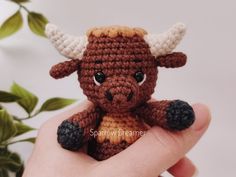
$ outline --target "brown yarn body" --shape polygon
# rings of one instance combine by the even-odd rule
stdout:
[[[89,43],[83,57],[78,73],[80,85],[90,101],[94,102],[106,112],[108,112],[108,116],[106,115],[102,118],[100,123],[95,130],[99,132],[104,132],[111,135],[104,136],[104,134],[95,137],[92,144],[92,148],[89,148],[89,154],[98,160],[103,160],[120,152],[136,141],[141,135],[141,134],[147,130],[141,118],[146,118],[149,123],[153,121],[157,124],[165,124],[165,114],[164,109],[168,106],[166,102],[158,104],[159,106],[153,111],[155,115],[150,115],[148,108],[144,110],[145,111],[138,116],[141,116],[137,119],[138,112],[132,115],[128,114],[132,108],[142,104],[149,100],[152,93],[153,93],[157,78],[157,66],[155,58],[151,54],[148,46],[141,36],[128,37],[120,36],[114,38],[106,37],[101,37],[89,36]],[[104,92],[108,89],[110,89],[113,95],[122,96],[127,96],[131,89],[134,93],[134,98],[129,102],[125,102],[119,107],[116,102],[109,102],[104,96]],[[93,78],[94,73],[101,71],[107,76],[107,82],[104,82],[102,86],[95,85]],[[132,76],[138,71],[142,71],[146,74],[147,80],[141,86],[137,88],[137,83]],[[112,130],[121,131],[120,133],[127,131],[134,132],[125,138],[123,135],[111,134]],[[84,135],[89,135],[88,130],[96,127],[87,126]],[[93,121],[92,120],[86,119],[88,123]],[[156,109],[160,112],[155,113]]]
[[[88,145],[88,154],[97,160],[102,161],[100,160],[105,160],[114,155],[115,155],[120,152],[127,148],[130,144],[126,143],[128,142],[123,141],[117,144],[113,144],[109,142],[109,140],[104,141],[103,143],[99,143],[94,140],[95,141],[90,141]]]
[[[78,76],[81,87],[84,93],[94,105],[88,109],[69,118],[69,121],[75,125],[79,125],[84,130],[83,141],[89,143],[88,153],[98,160],[104,160],[120,152],[136,141],[141,135],[134,134],[130,136],[104,135],[99,135],[95,137],[91,136],[91,130],[96,131],[104,131],[109,132],[121,130],[122,131],[145,132],[147,129],[146,123],[151,126],[156,125],[167,128],[166,117],[166,109],[172,101],[166,101],[146,102],[150,99],[156,85],[158,71],[157,68],[158,65],[168,67],[178,67],[183,66],[186,62],[186,56],[182,53],[173,53],[162,57],[156,58],[151,54],[148,44],[144,40],[142,35],[125,36],[115,35],[112,37],[101,35],[96,36],[91,32],[88,40],[89,42],[80,62],[73,60],[59,64],[53,67],[50,73],[55,78],[60,78],[71,74],[73,71],[78,70]],[[103,72],[106,77],[105,81],[100,85],[96,85],[94,81],[94,75],[98,72]],[[134,74],[139,71],[141,71],[146,74],[146,79],[140,86],[135,79]],[[112,101],[107,100],[105,92],[109,91],[113,97]],[[132,99],[128,101],[127,98],[132,91]]]
[[[139,138],[143,135],[144,135],[148,128],[145,124],[141,119],[134,115],[126,114],[108,114],[103,117],[101,122],[96,132],[97,132],[97,136],[95,136],[95,140],[91,148],[89,148],[89,154],[91,155],[98,160],[103,160],[108,158],[113,155],[118,153],[126,148],[133,143]]]

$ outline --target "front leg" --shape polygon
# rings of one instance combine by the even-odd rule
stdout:
[[[194,123],[195,117],[193,109],[188,103],[180,100],[176,100],[172,101],[162,100],[164,101],[157,101],[146,103],[140,107],[135,111],[138,116],[142,118],[151,126],[158,125],[164,128],[171,130],[181,130],[185,129],[189,127]]]
[[[100,120],[102,112],[99,108],[92,105],[87,109],[83,111],[73,115],[69,118],[66,120],[64,120],[58,128],[57,135],[57,139],[59,143],[63,148],[74,151],[77,150],[86,142],[91,138],[90,133],[90,129],[95,129],[97,126]]]

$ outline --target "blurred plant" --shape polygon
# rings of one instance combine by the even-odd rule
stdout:
[[[38,97],[16,83],[14,83],[11,88],[11,92],[0,91],[0,103],[4,104],[5,103],[11,103],[16,102],[27,114],[27,116],[22,118],[13,114],[11,114],[0,104],[0,177],[8,177],[10,172],[14,173],[16,177],[21,177],[24,169],[23,162],[19,154],[11,151],[8,147],[13,144],[21,142],[26,142],[35,143],[35,137],[32,137],[23,139],[19,139],[19,136],[24,134],[35,129],[23,123],[24,120],[29,119],[34,117],[40,113],[46,111],[51,111],[60,109],[65,107],[77,101],[73,99],[59,98],[51,98],[45,101],[38,110],[34,110],[38,102]]]
[[[6,0],[13,3],[15,3],[13,4],[19,6],[19,9],[11,16],[7,19],[3,23],[0,27],[0,39],[10,36],[20,30],[23,25],[23,21],[22,12],[20,11],[24,10],[27,14],[27,17],[28,25],[30,29],[34,34],[45,37],[45,33],[44,32],[45,26],[48,22],[47,18],[43,15],[39,13],[31,11],[23,4],[28,3],[31,1],[29,0]]]

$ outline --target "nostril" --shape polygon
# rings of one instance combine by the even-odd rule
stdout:
[[[105,97],[110,101],[114,100],[113,99],[113,97],[110,91],[108,89],[105,93]]]
[[[133,92],[131,91],[127,97],[127,101],[130,101],[131,100],[133,96]]]

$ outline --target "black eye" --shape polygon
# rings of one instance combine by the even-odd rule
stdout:
[[[96,85],[99,85],[104,82],[106,77],[104,73],[102,72],[97,72],[94,76],[94,81]]]
[[[146,76],[143,72],[139,71],[135,73],[134,76],[135,79],[139,84],[140,85],[145,81],[146,77]]]

